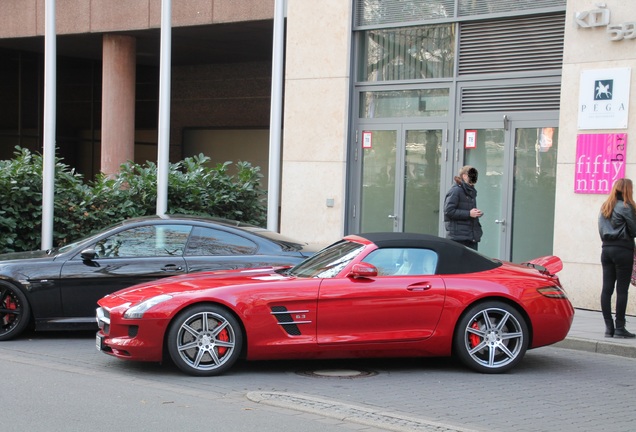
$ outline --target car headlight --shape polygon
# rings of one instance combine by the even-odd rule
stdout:
[[[128,309],[124,314],[124,318],[129,319],[138,319],[142,318],[144,313],[149,309],[154,306],[158,304],[166,301],[172,298],[172,295],[163,294],[151,298],[144,301]]]

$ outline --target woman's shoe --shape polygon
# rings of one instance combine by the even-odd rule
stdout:
[[[613,320],[611,319],[607,320],[605,320],[606,328],[605,333],[605,337],[612,338],[610,337],[614,337],[615,333],[615,329]]]

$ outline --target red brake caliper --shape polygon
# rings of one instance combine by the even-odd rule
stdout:
[[[12,310],[16,310],[17,306],[13,299],[12,300],[11,296],[7,295],[4,300],[3,303],[4,304],[6,309]],[[11,314],[5,314],[3,318],[3,323],[4,325],[8,325],[14,318],[15,320],[15,316]]]
[[[472,333],[469,335],[469,339],[471,347],[472,348],[476,347],[480,343],[481,339],[478,335]],[[471,328],[479,330],[480,328],[479,324],[477,322],[473,322],[471,326]]]
[[[218,335],[217,339],[221,341],[228,342],[229,340],[229,335],[226,329],[223,329]],[[227,349],[226,347],[218,347],[218,356],[222,356],[226,353]]]

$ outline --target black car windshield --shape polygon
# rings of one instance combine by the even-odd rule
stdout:
[[[363,244],[342,240],[322,250],[315,255],[292,268],[288,272],[288,274],[295,277],[306,278],[312,277],[317,278],[330,278],[334,277],[341,272],[343,268],[363,250],[364,246]]]
[[[103,234],[106,231],[116,226],[121,225],[121,223],[115,223],[99,231],[90,234],[82,238],[76,240],[66,245],[60,247],[56,250],[61,253],[71,250],[81,243],[89,241],[94,238],[96,238]]]
[[[301,251],[307,246],[306,243],[301,243],[293,239],[291,239],[276,232],[267,230],[262,228],[254,227],[249,229],[244,227],[243,229],[278,244],[283,250],[290,251]]]

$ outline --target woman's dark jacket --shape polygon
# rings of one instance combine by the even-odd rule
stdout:
[[[470,215],[470,210],[477,207],[476,200],[477,192],[474,186],[468,184],[457,177],[454,184],[447,193],[444,204],[444,219],[447,237],[456,241],[469,241],[480,242],[483,233],[481,225],[478,218],[472,218]]]
[[[624,247],[630,249],[634,249],[634,238],[636,235],[636,215],[633,208],[625,204],[622,200],[618,200],[609,219],[605,218],[602,213],[599,214],[598,223],[599,232],[603,247],[608,246],[615,246]]]

